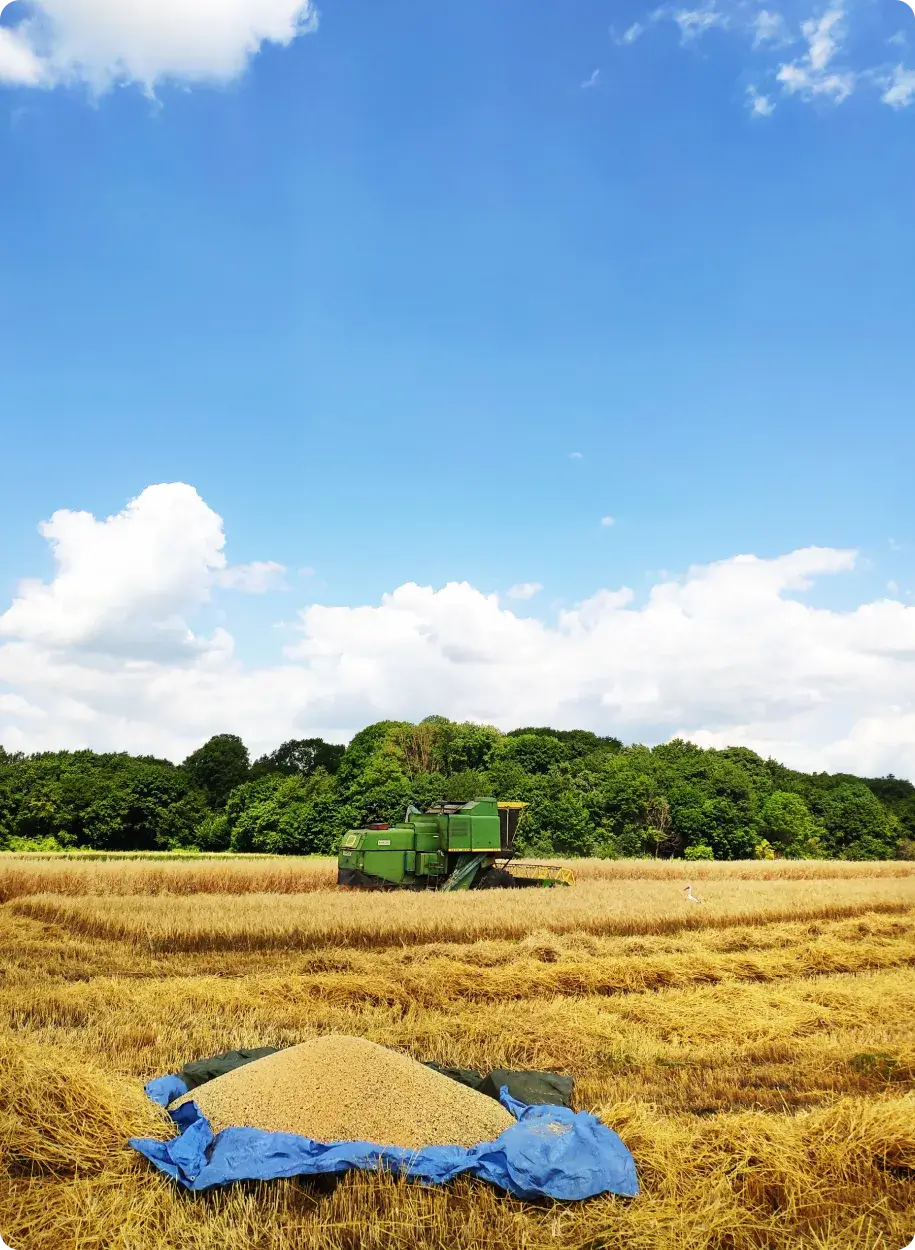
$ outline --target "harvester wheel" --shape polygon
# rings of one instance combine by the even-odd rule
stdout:
[[[517,883],[511,873],[503,869],[493,867],[489,869],[481,876],[477,888],[483,889],[506,888],[514,888]]]

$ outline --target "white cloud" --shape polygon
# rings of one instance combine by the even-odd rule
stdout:
[[[48,648],[80,648],[139,655],[181,652],[207,645],[193,634],[183,619],[207,598],[213,577],[225,568],[224,537],[221,520],[189,485],[175,483],[149,486],[120,513],[100,522],[87,512],[58,511],[38,529],[50,544],[58,570],[52,582],[23,581],[11,606],[0,618],[0,635]]]
[[[855,75],[849,71],[824,74],[814,72],[800,62],[781,66],[776,76],[788,94],[799,93],[807,99],[820,95],[831,97],[837,104],[842,102],[854,91]]]
[[[569,454],[569,458],[573,460],[581,460],[583,457],[582,452],[574,451]]]
[[[249,594],[261,594],[276,589],[286,589],[285,578],[286,568],[282,564],[271,561],[257,561],[247,564],[228,566],[216,575],[216,583],[225,588],[236,589]]]
[[[239,76],[264,43],[284,45],[316,26],[316,12],[310,0],[37,0],[32,17],[11,30],[0,30],[0,82],[48,86],[77,81],[87,82],[95,90],[103,90],[117,82],[136,82],[151,92],[160,82],[223,82]]]
[[[802,32],[808,43],[808,59],[812,69],[818,71],[824,70],[839,48],[839,41],[844,15],[842,8],[835,7],[829,10],[818,20],[811,19],[802,23]]]
[[[648,14],[648,22],[655,24],[668,20],[675,22],[679,28],[682,42],[687,43],[715,26],[728,27],[730,23],[726,15],[715,8],[713,4],[707,4],[695,9],[676,9],[671,5],[663,4]],[[636,22],[635,27],[630,27],[618,43],[631,43],[647,29]],[[630,38],[626,38],[633,29],[637,32]]]
[[[37,85],[42,81],[44,72],[42,65],[27,43],[12,30],[0,27],[0,83],[8,83],[29,86]]]
[[[881,100],[892,107],[898,109],[906,108],[915,98],[915,71],[906,68],[898,64],[893,70],[891,75],[883,79],[881,85],[885,88],[881,96]]]
[[[222,523],[190,486],[153,486],[118,516],[100,521],[84,513],[58,513],[43,531],[55,548],[58,571],[48,586],[29,581],[0,621],[0,739],[9,750],[78,746],[155,752],[179,758],[214,732],[240,732],[254,751],[268,749],[284,738],[319,734],[340,740],[380,717],[419,718],[433,710],[510,727],[531,722],[586,727],[652,743],[679,734],[708,745],[742,743],[801,767],[915,775],[915,607],[885,597],[844,612],[809,605],[804,594],[820,577],[846,574],[856,566],[854,551],[808,547],[771,560],[744,555],[693,568],[680,578],[661,577],[641,601],[628,588],[602,589],[550,622],[521,616],[465,582],[436,589],[407,582],[373,605],[305,608],[298,615],[295,638],[282,661],[267,667],[245,667],[224,632],[200,640],[192,621],[224,565]],[[179,644],[164,649],[157,641],[164,633]]]
[[[887,581],[886,589],[890,594],[897,595],[899,591],[899,585],[893,580]]]
[[[615,518],[611,515],[606,515],[601,518],[600,523],[602,527],[612,527],[615,523]]]
[[[583,90],[594,88],[599,84],[600,74],[600,69],[595,69],[591,74],[587,80],[583,81],[580,85]]]
[[[693,10],[678,10],[673,13],[673,19],[679,26],[682,38],[686,41],[697,38],[711,28],[717,26],[724,26],[728,24],[725,16],[712,8]]]
[[[855,86],[856,76],[852,71],[828,71],[828,66],[840,49],[844,31],[844,10],[840,7],[832,7],[818,19],[810,19],[802,23],[802,33],[808,44],[808,51],[803,57],[781,66],[776,76],[788,94],[798,93],[808,100],[816,96],[827,96],[839,104],[851,94]]]
[[[617,42],[623,45],[631,45],[645,32],[645,28],[640,22],[635,22],[629,26]]]
[[[537,582],[525,582],[513,585],[507,592],[508,597],[518,600],[528,600],[532,598],[543,589],[542,584]]]
[[[18,694],[0,694],[0,715],[6,714],[8,716],[18,718],[41,718],[46,715],[42,709],[34,707]]]
[[[773,42],[778,43],[785,42],[787,38],[785,20],[779,12],[762,9],[756,15],[753,21],[754,38],[753,43],[754,48],[758,48],[767,43]]]
[[[776,106],[773,101],[767,96],[759,93],[755,86],[750,85],[747,89],[750,111],[753,116],[767,117],[773,115]]]
[[[617,44],[629,43],[657,23],[672,21],[679,27],[682,43],[686,46],[711,28],[720,27],[751,43],[757,53],[754,77],[760,72],[758,58],[776,56],[778,50],[801,40],[807,49],[790,60],[766,64],[763,73],[774,78],[783,93],[808,104],[828,100],[839,105],[860,86],[880,89],[882,102],[896,109],[906,109],[915,99],[915,71],[902,66],[870,65],[861,53],[861,40],[850,39],[846,26],[846,5],[844,0],[827,0],[827,9],[817,9],[801,23],[799,38],[780,10],[763,8],[754,11],[735,0],[710,0],[694,8],[677,9],[664,3],[647,14],[645,27],[636,22],[637,36],[616,38]],[[776,106],[772,95],[752,86],[747,89],[749,114],[752,118],[770,117]],[[907,47],[907,33],[901,29],[885,41],[892,46]],[[904,1],[915,11],[915,0]]]

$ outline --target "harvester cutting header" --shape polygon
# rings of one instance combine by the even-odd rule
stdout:
[[[466,803],[439,803],[422,812],[410,805],[403,821],[393,825],[376,824],[346,833],[340,845],[338,859],[338,884],[354,888],[373,889],[429,889],[447,891],[490,888],[549,887],[573,883],[571,870],[547,864],[513,863],[518,825],[527,805],[521,802],[498,802],[493,798],[479,798]]]

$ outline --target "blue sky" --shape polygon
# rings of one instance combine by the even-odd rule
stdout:
[[[208,630],[222,621],[247,665],[277,664],[297,612],[309,604],[371,606],[406,582],[435,587],[464,579],[484,594],[535,581],[544,590],[513,608],[546,621],[602,588],[633,587],[637,605],[664,574],[748,553],[765,560],[809,546],[860,551],[854,567],[809,587],[807,603],[848,611],[888,594],[904,604],[912,582],[912,296],[915,183],[915,15],[899,0],[826,6],[701,5],[694,10],[572,0],[562,7],[476,0],[459,5],[327,0],[305,31],[257,44],[256,32],[295,20],[295,0],[247,0],[254,34],[220,30],[219,4],[198,0],[205,23],[182,44],[156,28],[147,0],[133,0],[141,39],[91,10],[80,28],[55,28],[58,0],[23,24],[8,10],[0,50],[0,307],[0,608],[13,601],[20,578],[53,578],[52,550],[35,527],[61,508],[109,517],[155,482],[188,482],[224,523],[229,562],[273,561],[287,567],[286,588],[251,596],[197,595],[195,611]]]

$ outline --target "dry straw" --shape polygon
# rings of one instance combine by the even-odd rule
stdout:
[[[604,874],[619,865],[582,865],[576,890],[497,900],[275,894],[185,898],[172,889],[152,898],[134,871],[160,867],[128,863],[103,897],[44,894],[0,905],[0,1234],[19,1250],[391,1250],[787,1250],[899,1250],[915,1233],[915,879],[842,864],[842,876],[787,880],[741,877],[742,867],[711,865],[714,875],[691,874],[704,903],[688,912],[679,895],[680,878],[647,880]],[[168,1135],[172,1128],[142,1094],[142,1082],[192,1058],[237,1046],[289,1046],[333,1033],[361,1037],[419,1058],[463,1066],[544,1067],[574,1074],[579,1105],[595,1110],[624,1136],[638,1163],[643,1195],[631,1202],[608,1197],[570,1206],[520,1204],[479,1183],[461,1182],[440,1191],[369,1174],[327,1184],[295,1181],[237,1187],[188,1199],[125,1147],[127,1135]]]
[[[372,947],[420,942],[454,942],[523,937],[537,928],[553,933],[664,935],[688,930],[806,918],[812,920],[854,915],[862,909],[905,910],[915,899],[915,878],[871,878],[861,876],[824,883],[806,880],[710,881],[703,886],[701,907],[688,903],[677,886],[665,881],[621,882],[594,879],[571,888],[516,891],[473,891],[454,895],[323,891],[305,896],[243,895],[228,907],[220,896],[75,897],[38,895],[17,899],[8,905],[17,913],[57,924],[89,937],[127,940],[158,951],[309,949],[329,945]]]
[[[167,860],[160,856],[97,854],[45,856],[0,853],[0,902],[37,893],[108,896],[274,893],[295,894],[330,889],[336,884],[336,861],[327,858],[265,857],[216,857],[196,856]],[[551,860],[572,867],[580,881],[810,881],[915,878],[915,862],[749,861],[735,863],[641,860]]]

